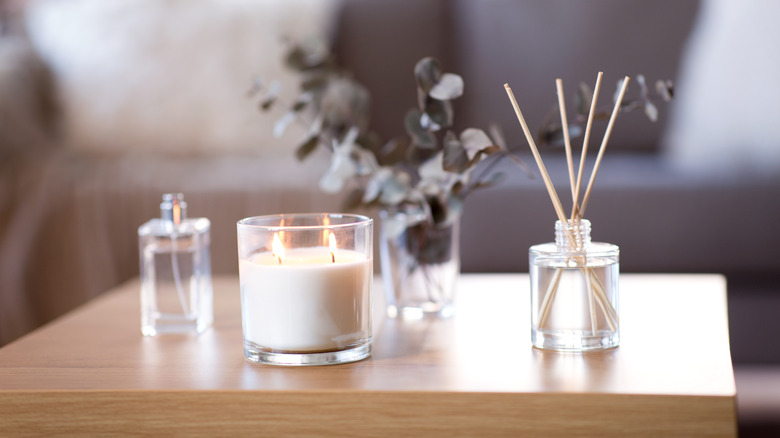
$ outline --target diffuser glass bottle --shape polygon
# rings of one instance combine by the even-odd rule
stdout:
[[[616,347],[619,343],[618,294],[619,248],[613,244],[591,242],[591,224],[588,220],[555,222],[555,242],[531,246],[529,253],[532,316],[532,342],[535,347],[554,350],[583,351]]]
[[[161,217],[150,220],[138,228],[140,251],[141,277],[141,330],[144,335],[152,336],[163,333],[201,333],[210,326],[213,320],[213,296],[211,280],[209,251],[210,239],[210,221],[205,218],[187,219],[187,207],[182,194],[164,194],[161,206]]]

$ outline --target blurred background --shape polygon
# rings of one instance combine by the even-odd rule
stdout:
[[[658,103],[659,119],[651,123],[641,109],[619,116],[588,210],[594,239],[620,245],[622,272],[700,272],[725,274],[728,280],[731,344],[739,391],[740,431],[743,436],[777,436],[780,405],[780,259],[776,254],[780,239],[775,225],[780,214],[780,27],[780,2],[594,0],[580,3],[561,0],[200,0],[3,0],[0,5],[0,346],[11,341],[139,273],[137,227],[158,214],[162,192],[184,192],[191,217],[208,217],[212,222],[212,267],[215,274],[237,274],[235,222],[242,217],[271,213],[337,210],[343,196],[320,193],[316,183],[329,164],[327,155],[297,162],[293,151],[304,130],[294,128],[278,140],[272,135],[275,118],[261,112],[246,93],[257,76],[279,81],[283,95],[294,96],[299,79],[282,64],[287,41],[317,36],[328,42],[341,64],[371,91],[371,126],[385,139],[404,134],[403,116],[416,102],[413,66],[422,56],[438,57],[444,70],[460,74],[465,82],[465,95],[455,102],[455,130],[499,124],[512,148],[533,165],[502,84],[510,83],[531,129],[540,128],[556,105],[554,78],[562,78],[567,96],[574,96],[581,81],[592,86],[599,71],[605,72],[600,100],[609,106],[619,78],[643,74],[652,88],[656,80],[674,80],[676,97],[669,104]],[[462,225],[462,271],[467,272],[527,272],[527,247],[551,239],[555,216],[540,178],[531,178],[507,161],[505,182],[467,198]],[[568,189],[562,150],[550,146],[542,152],[560,193]],[[606,123],[595,127],[590,146],[595,153]],[[698,334],[683,334],[681,342],[695,342]],[[633,82],[627,95],[636,97],[638,89]]]

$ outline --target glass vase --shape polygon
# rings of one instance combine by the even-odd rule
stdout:
[[[459,240],[460,234],[460,216],[456,217],[444,224],[434,224],[422,213],[382,210],[380,214],[380,256],[383,284],[386,294],[389,316],[407,319],[418,319],[426,317],[447,317],[453,314],[453,302],[460,265]]]
[[[618,293],[619,259],[619,248],[612,244],[591,242],[591,224],[587,219],[564,223],[558,220],[555,225],[555,242],[531,246],[529,253],[531,292],[532,343],[536,348],[570,351],[585,351],[617,347],[619,342]]]

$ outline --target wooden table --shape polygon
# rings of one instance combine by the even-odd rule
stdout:
[[[352,364],[291,368],[252,364],[243,358],[238,281],[234,277],[215,278],[215,327],[199,337],[180,335],[144,337],[140,334],[138,281],[131,281],[0,350],[0,435],[93,434],[124,432],[160,435],[168,434],[337,436],[582,436],[736,436],[735,386],[729,351],[725,278],[714,275],[621,275],[621,345],[618,349],[584,354],[558,353],[533,349],[530,344],[528,276],[519,274],[474,274],[460,277],[456,317],[444,320],[400,321],[382,318],[379,305],[374,320],[374,349],[372,358]],[[381,283],[375,280],[375,293],[381,293]]]

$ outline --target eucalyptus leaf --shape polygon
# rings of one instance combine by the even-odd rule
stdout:
[[[282,116],[274,125],[273,133],[275,138],[280,138],[284,133],[289,125],[295,120],[296,116],[295,112],[289,111]]]
[[[480,151],[494,144],[489,137],[483,130],[475,128],[468,128],[462,132],[460,136],[460,140],[468,154],[468,160],[472,159]]]
[[[351,157],[356,166],[356,175],[364,176],[373,174],[379,166],[374,153],[361,147],[356,142],[351,151]]]
[[[388,168],[381,168],[366,182],[365,189],[363,192],[361,202],[365,204],[368,204],[376,200],[379,196],[382,190],[383,185],[387,175],[391,170]]]
[[[320,104],[320,109],[324,116],[326,125],[335,126],[357,126],[363,129],[367,126],[370,107],[370,95],[367,89],[360,84],[352,80],[344,78],[340,78],[329,82],[329,83],[322,96]]]
[[[328,47],[326,42],[320,38],[311,37],[294,44],[288,52],[284,63],[291,69],[300,71],[307,70],[323,66],[327,62],[330,55]]]
[[[540,145],[562,145],[564,140],[563,141],[563,137],[562,126],[558,123],[551,123],[542,127],[538,133],[537,138]]]
[[[467,151],[463,144],[452,131],[448,131],[445,136],[444,140],[443,159],[443,169],[449,172],[462,173],[468,168],[469,158]]]
[[[623,85],[625,78],[622,78],[617,81],[616,89],[613,95],[612,100],[613,103],[618,101],[619,95],[620,95],[620,91]],[[626,100],[622,101],[625,102],[625,101]]]
[[[564,144],[563,127],[559,124],[549,124],[541,129],[538,135],[539,143],[544,145],[545,144],[556,146],[561,146]],[[583,135],[583,127],[579,125],[569,124],[569,134],[570,138],[576,138]],[[595,117],[598,118],[598,113]]]
[[[645,101],[644,107],[644,111],[646,115],[652,122],[656,122],[658,118],[658,110],[656,106],[656,105],[649,101]]]
[[[454,113],[452,105],[450,101],[444,101],[428,98],[425,103],[424,111],[420,119],[421,126],[426,129],[434,132],[452,126],[454,117]]]
[[[349,163],[343,162],[334,166],[332,162],[332,170],[330,170],[322,176],[319,182],[319,186],[321,190],[327,193],[338,193],[344,187],[345,181],[353,175],[349,168]]]
[[[438,83],[442,75],[440,64],[435,58],[430,57],[426,57],[417,62],[414,71],[418,87],[426,94]]]
[[[407,113],[404,121],[406,130],[410,137],[412,137],[414,143],[417,147],[430,149],[436,147],[436,139],[432,133],[422,125],[423,119],[419,111],[415,109],[411,109]]]
[[[500,152],[501,148],[496,145],[491,145],[480,150],[471,158],[467,164],[467,169],[471,169],[475,165],[485,156]]]
[[[323,126],[324,119],[321,113],[320,113],[315,116],[310,126],[308,133],[310,136],[314,136],[318,137],[322,134]]]
[[[406,172],[396,172],[391,175],[391,177],[386,180],[382,188],[382,191],[379,200],[383,205],[395,205],[399,204],[405,200],[411,187],[411,178]]]
[[[298,146],[295,153],[298,160],[302,161],[314,151],[319,143],[319,135],[313,135],[306,138],[305,141]]]
[[[280,91],[281,87],[279,81],[275,80],[271,82],[268,90],[262,99],[260,103],[260,108],[265,111],[269,110],[273,105],[276,101]]]
[[[344,141],[338,144],[334,139],[334,149],[330,166],[319,182],[320,189],[328,193],[336,193],[341,191],[347,179],[353,178],[357,173],[357,165],[352,159],[351,154],[353,145],[348,138]],[[349,132],[347,137],[350,137]]]
[[[305,92],[299,96],[293,104],[291,111],[295,112],[299,112],[306,108],[312,101],[312,94],[309,92]]]
[[[384,205],[392,206],[401,203],[406,199],[411,188],[411,177],[405,172],[395,170],[391,168],[384,167],[378,169],[369,180],[366,186],[366,190],[362,199],[363,203],[369,203],[375,200]]]
[[[436,84],[429,90],[428,95],[433,98],[439,100],[452,100],[458,98],[463,94],[464,84],[462,77],[458,75],[450,73],[444,73]]]
[[[508,151],[506,140],[500,125],[494,123],[490,123],[488,129],[493,140],[495,144],[499,146],[503,150]]]
[[[582,136],[584,133],[584,129],[582,126],[578,125],[570,125],[569,128],[569,134],[570,138],[576,138]]]
[[[646,80],[644,76],[640,74],[636,76],[636,82],[638,85],[640,89],[640,96],[644,99],[648,98],[647,97],[647,87]],[[622,81],[620,85],[622,86]]]
[[[430,115],[424,112],[419,119],[419,122],[423,129],[429,130],[433,132],[439,131],[443,127],[430,117]]]
[[[574,106],[576,110],[577,114],[587,117],[589,113],[591,104],[593,97],[593,92],[588,84],[580,82],[577,92],[574,97]]]
[[[259,105],[260,109],[264,110],[262,111],[267,111],[272,108],[272,107],[276,101],[276,96],[271,96],[273,97],[266,98],[261,101]]]
[[[288,53],[285,59],[285,65],[289,68],[296,70],[303,70],[309,67],[308,65],[306,53],[299,47],[296,46]]]
[[[674,86],[671,80],[664,81],[659,79],[656,83],[656,91],[662,98],[666,102],[671,101],[674,95]]]

